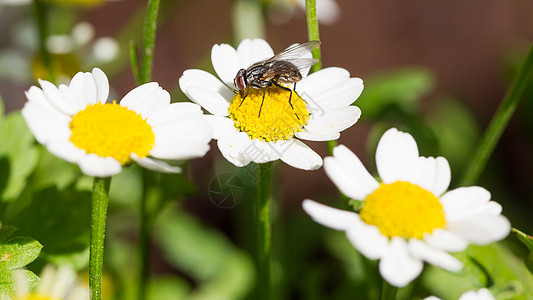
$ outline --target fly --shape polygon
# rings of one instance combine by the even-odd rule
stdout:
[[[236,92],[240,92],[242,99],[240,106],[249,94],[249,88],[259,89],[264,88],[263,96],[258,117],[260,117],[267,89],[273,85],[290,92],[289,99],[290,106],[294,110],[291,101],[293,90],[295,93],[296,83],[302,79],[300,70],[308,68],[318,62],[318,59],[301,57],[316,48],[320,45],[321,41],[311,41],[301,44],[292,46],[279,53],[272,57],[262,61],[257,62],[245,69],[240,69],[237,73],[234,79],[234,84],[236,88]],[[281,84],[294,84],[293,89],[284,86]]]

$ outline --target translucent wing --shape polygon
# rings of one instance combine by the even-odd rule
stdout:
[[[289,47],[283,51],[277,54],[269,60],[292,60],[300,58],[311,51],[318,47],[321,43],[320,41],[310,41],[305,43],[301,44],[294,45]]]

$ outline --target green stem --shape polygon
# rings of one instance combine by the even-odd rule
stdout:
[[[308,38],[310,41],[315,40],[320,41],[318,20],[316,14],[316,0],[306,0],[306,16],[308,32]],[[312,71],[315,72],[322,69],[321,52],[320,46],[312,51],[313,57],[319,60],[316,64],[312,66]]]
[[[395,300],[397,294],[398,288],[391,285],[384,279],[383,278],[383,283],[381,296],[381,300]]]
[[[151,251],[150,245],[151,237],[150,214],[149,215],[147,196],[145,191],[141,199],[140,208],[141,219],[140,217],[140,251],[141,265],[138,298],[140,300],[146,299],[147,285],[150,273],[150,259]],[[145,190],[148,188],[144,185],[143,189]]]
[[[140,81],[143,83],[148,83],[151,79],[152,67],[156,33],[157,22],[157,18],[160,0],[149,0],[146,15],[144,26],[143,36],[142,53],[142,63],[141,61],[142,68],[140,72]]]
[[[109,189],[110,185],[111,177],[103,178],[94,177],[92,196],[91,232],[90,239],[89,279],[90,293],[91,300],[100,300],[102,297],[101,284],[102,286],[102,269],[103,265],[104,243],[106,221]]]
[[[518,72],[488,127],[485,132],[470,162],[465,169],[460,185],[465,186],[475,184],[486,164],[516,108],[523,95],[525,88],[533,70],[533,46],[531,46]]]
[[[38,38],[39,54],[47,73],[47,80],[55,83],[55,73],[52,66],[52,62],[50,54],[46,46],[46,40],[48,36],[47,15],[47,8],[41,0],[33,0],[34,13],[38,29]]]
[[[257,0],[236,0],[233,9],[234,18],[233,16],[234,39],[238,43],[244,39],[249,38],[264,38],[265,34],[264,21],[261,1]]]
[[[270,191],[271,187],[271,181],[272,163],[268,163],[260,164],[258,165],[257,206],[256,204],[257,225],[257,230],[258,252],[257,258],[258,262],[258,283],[259,299],[270,300],[271,280],[271,199],[271,195]]]

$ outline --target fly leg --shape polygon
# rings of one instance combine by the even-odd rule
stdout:
[[[246,88],[246,93],[244,97],[244,99],[243,97],[240,104],[239,103],[239,107],[240,107],[248,95],[249,93],[249,87]],[[242,98],[242,93],[241,92],[241,96]]]
[[[292,94],[293,90],[289,88],[285,87],[281,85],[276,82],[274,82],[274,86],[275,85],[280,88],[286,91],[288,91],[290,92],[289,99],[289,103],[291,107],[291,108],[294,112],[294,108],[291,102],[292,96]],[[295,113],[296,116],[299,120],[299,118],[296,112]],[[295,90],[294,92],[296,93]]]
[[[266,93],[266,91],[269,86],[266,86],[264,90],[264,91],[261,104],[259,111],[258,117],[260,117],[262,108],[264,101]]]

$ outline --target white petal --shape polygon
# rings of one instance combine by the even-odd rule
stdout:
[[[332,0],[320,0],[316,2],[316,6],[317,18],[321,24],[330,25],[336,22],[340,17],[340,8],[336,1]]]
[[[95,67],[92,71],[93,78],[96,86],[97,92],[96,100],[101,103],[106,103],[108,97],[109,91],[109,84],[108,79],[104,72],[100,69]]]
[[[468,245],[468,241],[459,235],[450,231],[442,229],[434,229],[432,233],[424,235],[424,240],[432,247],[446,251],[453,252],[457,252],[462,251],[466,249]]]
[[[352,199],[363,200],[371,193],[378,188],[379,184],[366,169],[356,155],[343,145],[341,145],[334,148],[334,157],[326,157],[324,160],[324,167],[327,175],[332,180],[339,190]]]
[[[210,113],[214,115],[221,116],[228,116],[229,103],[224,99],[222,95],[215,93],[209,91],[195,86],[190,86],[187,90],[187,95],[191,100],[200,105],[204,108]]]
[[[318,134],[305,131],[301,131],[296,133],[295,136],[300,139],[304,140],[313,141],[325,141],[336,140],[340,137],[340,133]]]
[[[430,296],[423,299],[424,300],[443,300],[435,296]]]
[[[415,165],[413,166],[414,170],[411,174],[411,178],[408,178],[408,181],[430,191],[438,198],[448,187],[451,179],[451,169],[446,159],[442,157],[432,158],[434,157],[419,157],[416,161]]]
[[[255,39],[246,39],[242,41],[239,45],[237,49],[237,54],[242,67],[246,68],[255,63],[268,58],[273,57],[274,53],[271,47],[266,41],[262,39],[257,38]]]
[[[305,144],[298,140],[292,140],[292,142],[285,147],[284,147],[282,151],[277,151],[282,161],[296,168],[307,170],[315,170],[321,167],[323,163],[322,158],[315,152]]]
[[[491,196],[489,191],[481,187],[476,186],[464,187],[455,189],[444,194],[440,199],[440,201],[446,214],[447,220],[461,218],[465,216],[468,216],[473,213],[482,211],[484,206],[489,202]]]
[[[264,163],[269,162],[280,159],[280,155],[277,150],[276,143],[270,142],[271,143],[265,142],[257,139],[253,139],[241,152],[241,155],[247,160],[257,163]]]
[[[435,180],[431,189],[434,194],[438,196],[442,195],[448,188],[451,180],[451,169],[449,164],[446,158],[442,157],[436,157],[436,171]]]
[[[194,118],[200,118],[203,114],[199,105],[193,103],[187,102],[178,102],[169,104],[150,114],[146,121],[150,126],[155,127],[170,121],[187,119]]]
[[[202,118],[210,124],[213,130],[213,139],[219,139],[225,136],[237,133],[238,131],[234,124],[234,121],[229,118],[225,117],[210,115],[204,115]]]
[[[79,148],[75,146],[72,142],[67,140],[63,141],[57,141],[47,144],[48,151],[56,156],[65,160],[72,163],[76,163],[80,160],[87,155],[85,150]]]
[[[97,86],[94,79],[92,74],[87,72],[78,72],[72,79],[69,85],[69,88],[71,91],[75,101],[78,102],[80,107],[85,107],[90,104],[94,104],[97,102],[99,94],[97,90]],[[101,79],[99,76],[99,84],[101,83]]]
[[[210,148],[209,144],[205,142],[195,143],[189,142],[185,143],[177,142],[173,144],[169,143],[161,143],[154,145],[153,149],[149,151],[150,155],[157,158],[161,159],[178,160],[185,160],[194,158],[203,157],[207,153]]]
[[[63,140],[68,140],[71,134],[71,132],[68,125],[71,119],[63,115],[59,115],[57,113],[49,113],[48,108],[43,108],[40,104],[29,102],[27,102],[21,112],[30,130],[38,142],[42,144],[45,144],[52,141]]]
[[[358,218],[357,214],[353,212],[338,209],[327,206],[319,203],[312,200],[307,199],[302,202],[302,206],[305,212],[310,215],[313,220],[318,223],[329,228],[336,230],[346,230],[356,222],[357,222]]]
[[[311,96],[311,100],[314,95],[318,95],[323,92],[327,92],[333,90],[337,84],[345,81],[350,77],[350,73],[346,70],[342,68],[334,67],[329,67],[313,73],[303,79],[297,83],[297,91],[302,94]]]
[[[508,235],[511,229],[511,225],[508,219],[501,215],[473,215],[467,218],[462,219],[459,221],[449,222],[447,226],[449,230],[461,236],[475,244],[484,245],[503,239]]]
[[[141,166],[145,168],[150,170],[155,171],[166,173],[181,173],[182,169],[178,166],[173,166],[163,161],[146,157],[142,158],[138,157],[135,153],[132,153],[131,158]]]
[[[462,264],[459,260],[447,253],[430,247],[422,241],[417,239],[411,239],[408,243],[408,248],[412,256],[419,259],[423,260],[431,264],[452,272],[457,272],[461,270]]]
[[[332,111],[328,111],[323,114],[319,116],[312,113],[307,125],[305,126],[305,130],[312,133],[325,135],[334,133],[338,133],[348,128],[357,122],[361,114],[361,112],[359,108],[355,106],[350,106]]]
[[[218,147],[222,154],[228,161],[232,163],[238,167],[242,167],[247,165],[251,161],[248,157],[243,155],[243,151],[246,152],[246,149],[252,145],[252,141],[245,132],[237,132],[236,134],[225,136],[219,139],[217,143]]]
[[[65,99],[62,92],[60,92],[58,88],[53,84],[47,81],[38,79],[42,89],[42,90],[47,101],[57,110],[67,115],[73,115],[77,110],[76,106],[69,100],[71,99]]]
[[[226,102],[230,102],[235,96],[233,92],[229,87],[233,88],[233,83],[227,86],[213,75],[205,71],[196,69],[191,69],[185,71],[179,80],[179,85],[182,91],[189,97],[188,91],[190,87],[196,87],[201,89],[206,90],[212,93],[219,94],[224,98]],[[232,75],[235,76],[236,72]]]
[[[213,67],[215,71],[218,75],[221,80],[229,87],[233,87],[234,83],[234,79],[239,69],[248,67],[242,64],[238,57],[237,52],[234,48],[227,44],[215,44],[212,49],[211,54],[211,58]]]
[[[478,291],[479,292],[473,291],[469,291],[464,293],[460,296],[459,300],[496,300],[496,299],[487,288],[483,288]]]
[[[297,84],[297,89],[298,93],[307,103],[310,110],[314,112],[322,113],[326,111],[342,108],[353,104],[362,92],[364,87],[363,82],[360,78],[339,78],[339,80],[332,85],[329,89],[316,92],[304,90],[300,89],[300,83]]]
[[[201,118],[189,118],[191,119],[174,120],[168,121],[165,123],[152,127],[155,137],[155,146],[168,145],[178,145],[184,143],[202,143],[206,144],[212,139],[212,129],[210,125]]]
[[[399,131],[395,128],[391,128],[384,133],[379,142],[376,151],[376,164],[379,175],[384,183],[391,183],[397,181],[406,181],[413,176],[411,176],[416,162],[418,158],[418,150],[416,142],[410,134]]]
[[[389,244],[389,239],[381,233],[377,227],[372,225],[368,225],[360,220],[357,214],[357,222],[354,224],[358,224],[347,229],[346,233],[349,240],[356,249],[362,254],[366,257],[373,260],[381,258],[384,254]]]
[[[143,118],[147,118],[152,111],[157,110],[161,108],[170,103],[170,95],[166,91],[161,88],[157,82],[150,82],[137,87],[126,94],[120,101],[120,105],[128,108],[140,114]]]
[[[122,167],[120,163],[115,159],[111,157],[101,157],[95,154],[88,154],[79,161],[78,163],[83,173],[90,176],[99,177],[109,177],[117,174],[121,172]]]
[[[417,277],[419,276],[423,268],[423,263],[421,260],[414,258],[409,254],[406,241],[403,238],[395,237],[391,241],[380,261],[379,267],[380,273],[387,282],[396,287],[404,287]]]

